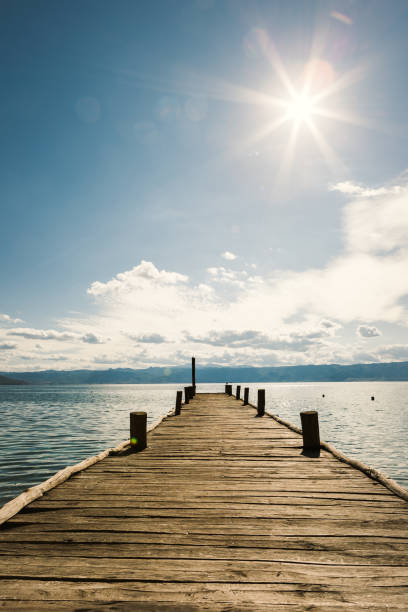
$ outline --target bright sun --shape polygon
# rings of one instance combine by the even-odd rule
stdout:
[[[287,118],[299,122],[309,122],[311,119],[315,111],[314,101],[310,96],[304,95],[296,95],[287,104]]]

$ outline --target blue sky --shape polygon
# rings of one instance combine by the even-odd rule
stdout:
[[[2,1],[0,9],[1,82],[1,214],[0,371],[184,364],[193,352],[202,363],[263,365],[408,360],[408,274],[407,97],[408,3],[344,0],[273,2],[228,0],[150,1]]]

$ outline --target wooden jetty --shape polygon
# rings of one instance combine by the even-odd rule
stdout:
[[[0,533],[0,608],[8,610],[102,610],[234,612],[269,609],[279,611],[408,610],[408,504],[385,487],[322,448],[319,456],[302,452],[302,437],[270,417],[257,418],[253,407],[229,394],[197,394],[190,402],[148,434],[146,449],[136,454],[127,451],[107,457],[57,486],[4,523]]]

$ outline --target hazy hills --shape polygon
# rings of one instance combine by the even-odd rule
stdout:
[[[284,366],[280,367],[219,367],[211,366],[201,367],[197,363],[197,382],[219,383],[230,382],[293,382],[370,381],[401,381],[408,380],[408,362],[342,365],[331,364],[327,365]],[[152,367],[144,369],[125,369],[57,371],[53,370],[32,372],[2,372],[0,376],[0,384],[20,384],[24,382],[34,384],[97,384],[172,383],[188,383],[191,379],[191,369],[187,367],[166,368],[162,367]],[[16,379],[12,382],[1,382],[10,379]]]
[[[24,380],[19,379],[19,380],[0,375],[0,385],[21,385],[26,384]]]

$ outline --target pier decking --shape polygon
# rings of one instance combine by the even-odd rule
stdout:
[[[319,459],[303,455],[301,437],[268,417],[256,418],[254,409],[224,394],[198,394],[179,416],[168,418],[148,436],[148,448],[142,452],[109,457],[67,480],[9,520],[0,531],[0,608],[11,610],[117,610],[193,612],[199,610],[237,612],[247,610],[385,610],[408,610],[408,504],[377,482],[322,450]]]

